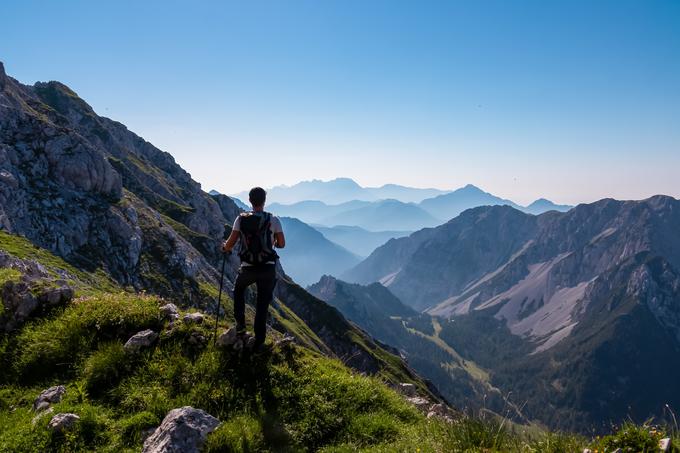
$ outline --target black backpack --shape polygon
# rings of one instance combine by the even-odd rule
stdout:
[[[271,217],[270,213],[265,212],[261,215],[256,215],[252,213],[246,213],[240,214],[240,239],[241,243],[239,255],[240,259],[245,262],[252,265],[258,265],[273,261],[278,258],[272,243],[272,235],[270,231]]]

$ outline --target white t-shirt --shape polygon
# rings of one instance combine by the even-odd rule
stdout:
[[[277,233],[282,233],[283,231],[280,219],[272,214],[271,213],[270,224],[270,231],[272,244],[274,244],[275,237],[274,234]],[[241,216],[240,214],[235,220],[232,227],[233,231],[240,232]],[[265,213],[262,211],[251,211],[250,214],[257,216],[261,216]],[[251,266],[251,264],[243,262],[242,265],[245,266]],[[270,261],[265,264],[275,264],[275,261]]]

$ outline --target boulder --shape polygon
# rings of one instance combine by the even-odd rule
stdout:
[[[78,415],[71,413],[59,413],[52,418],[48,424],[48,428],[54,431],[60,432],[71,429],[80,418]]]
[[[219,420],[202,410],[187,406],[171,410],[166,416],[159,427],[144,441],[142,453],[199,453],[208,435],[220,424]]]
[[[158,338],[158,334],[152,330],[148,329],[137,333],[138,334],[133,335],[124,345],[124,350],[129,353],[137,353],[143,348],[150,347],[157,338]]]
[[[74,295],[74,291],[71,287],[67,286],[63,286],[55,288],[48,288],[38,296],[38,300],[42,303],[44,303],[50,306],[54,306],[67,303],[73,299]]]
[[[659,441],[659,445],[660,451],[665,452],[669,452],[671,449],[671,439],[669,436],[668,438],[664,438]]]
[[[184,315],[183,320],[185,323],[190,324],[202,324],[206,316],[201,313],[196,312],[194,313],[188,313]]]
[[[415,385],[411,383],[402,383],[398,384],[397,389],[400,393],[408,397],[415,397],[417,393],[416,390],[417,390]]]
[[[172,303],[168,303],[160,307],[160,311],[162,315],[165,319],[174,320],[178,319],[179,318],[179,314],[178,309],[176,305]]]
[[[34,411],[40,411],[48,408],[52,403],[56,403],[60,402],[63,396],[66,392],[66,389],[64,385],[58,385],[49,388],[40,393],[34,402],[33,407]]]
[[[237,341],[238,335],[235,327],[231,327],[220,335],[217,339],[217,345],[224,347],[230,347]]]

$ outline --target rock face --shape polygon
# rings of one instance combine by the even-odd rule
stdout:
[[[148,347],[152,345],[158,337],[158,334],[152,330],[148,329],[137,333],[134,335],[125,343],[124,348],[126,352],[132,353],[136,353],[143,349]]]
[[[14,271],[20,276],[16,279],[9,279],[0,285],[0,297],[4,308],[0,313],[0,331],[11,331],[21,326],[26,320],[37,312],[68,303],[72,300],[74,293],[73,289],[63,280],[55,280],[40,263],[32,260],[24,260],[16,258],[0,249],[0,269],[9,269]]]
[[[202,410],[187,406],[170,411],[153,434],[145,440],[142,453],[199,453],[208,435],[220,424],[219,420]]]
[[[63,396],[66,392],[66,387],[62,385],[58,385],[49,388],[40,393],[34,402],[33,407],[34,411],[40,411],[48,408],[51,404],[60,402]]]
[[[220,207],[171,157],[129,131],[121,124],[99,116],[69,88],[58,82],[38,83],[32,87],[23,85],[1,72],[0,88],[0,229],[25,236],[38,245],[91,269],[102,266],[122,284],[154,291],[171,297],[184,292],[178,290],[187,280],[216,281],[217,275],[209,263],[217,258],[217,249],[225,221]],[[239,211],[230,199],[220,200],[224,210]],[[183,224],[187,233],[184,238],[171,225]],[[198,285],[188,285],[195,293],[193,299],[199,297]],[[227,277],[233,277],[236,268],[230,268]]]
[[[48,424],[48,428],[54,431],[59,432],[68,430],[74,427],[75,425],[80,419],[78,415],[70,413],[60,413],[53,416],[53,417]]]

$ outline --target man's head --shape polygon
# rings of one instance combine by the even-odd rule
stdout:
[[[251,204],[254,209],[259,208],[263,208],[266,200],[266,192],[263,188],[259,187],[255,187],[250,190],[249,195],[249,200]]]

